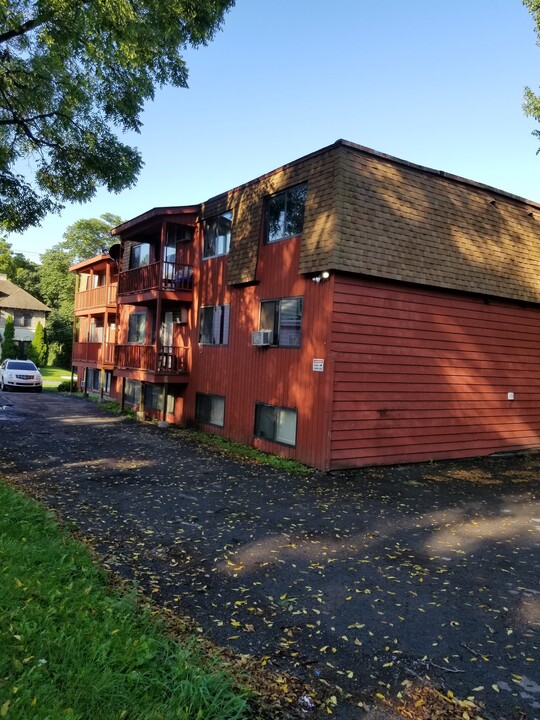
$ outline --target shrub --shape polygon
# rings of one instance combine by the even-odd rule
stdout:
[[[4,331],[4,338],[2,344],[1,360],[9,358],[14,359],[18,358],[18,347],[15,338],[15,334],[14,319],[12,315],[8,315],[6,321]]]

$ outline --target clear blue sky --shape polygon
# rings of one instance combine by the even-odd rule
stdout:
[[[145,111],[143,131],[130,140],[142,151],[145,166],[135,187],[115,196],[102,191],[88,204],[68,206],[61,216],[49,216],[40,227],[8,238],[14,249],[37,261],[41,252],[58,242],[67,226],[78,220],[112,211],[126,220],[157,206],[197,203],[342,138],[420,164],[476,180],[540,202],[540,142],[530,133],[538,126],[521,112],[524,85],[537,89],[540,84],[540,53],[531,17],[519,0],[276,0],[237,0],[216,40],[207,47],[185,53],[190,72],[190,89],[162,89]]]

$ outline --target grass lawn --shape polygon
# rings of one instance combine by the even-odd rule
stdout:
[[[44,386],[56,386],[65,380],[69,380],[71,376],[71,371],[60,367],[50,366],[52,367],[41,367],[40,371],[43,377]],[[76,380],[76,374],[73,379]]]
[[[150,611],[142,609],[134,596],[127,596],[107,587],[107,576],[92,561],[86,548],[62,532],[49,514],[38,505],[0,482],[0,718],[11,720],[133,720],[237,720],[250,718],[247,694],[234,687],[231,678],[206,658],[170,639]]]

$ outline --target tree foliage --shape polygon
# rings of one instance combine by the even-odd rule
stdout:
[[[540,123],[540,96],[536,94],[527,86],[524,92],[524,99],[523,108],[526,115],[531,117]],[[523,3],[532,15],[534,21],[536,34],[538,39],[537,44],[540,45],[540,0],[523,0]],[[534,130],[533,135],[540,139],[540,130]]]
[[[6,274],[8,279],[34,296],[41,300],[39,288],[39,265],[29,260],[24,255],[12,252],[12,245],[4,239],[0,239],[0,272]]]
[[[154,97],[155,88],[167,84],[187,88],[187,68],[181,53],[186,47],[204,45],[214,36],[233,0],[0,0],[0,226],[7,230],[20,230],[37,223],[46,213],[59,208],[67,201],[85,201],[93,196],[99,185],[116,192],[133,184],[143,163],[139,151],[118,139],[116,132],[140,130],[143,104]],[[18,172],[20,158],[31,160],[33,171],[29,179]]]
[[[27,358],[35,363],[39,367],[45,365],[47,361],[47,348],[45,340],[45,332],[42,323],[38,320],[33,339],[27,349]]]
[[[8,315],[6,321],[4,329],[4,335],[2,343],[1,356],[0,360],[11,358],[18,358],[18,346],[15,340],[15,334],[14,319],[12,315]]]

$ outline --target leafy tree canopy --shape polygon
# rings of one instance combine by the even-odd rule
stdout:
[[[524,101],[523,108],[526,115],[533,117],[536,121],[540,122],[540,96],[536,94],[528,87],[526,87],[524,93]],[[523,0],[524,4],[531,14],[534,20],[536,33],[538,38],[537,44],[540,44],[540,0]],[[540,139],[540,130],[536,130],[532,132],[536,137]]]
[[[108,251],[110,246],[119,242],[115,237],[114,241],[110,234],[110,230],[124,221],[119,216],[111,213],[106,213],[97,218],[81,219],[69,226],[63,234],[63,240],[57,246],[66,252],[71,264],[90,258],[104,251]]]
[[[143,104],[154,97],[155,88],[167,84],[187,88],[187,68],[181,53],[186,47],[205,45],[220,27],[225,13],[234,4],[234,0],[0,0],[0,226],[7,230],[21,230],[40,221],[46,213],[59,209],[66,201],[85,201],[93,196],[99,185],[116,192],[133,184],[143,164],[138,150],[121,142],[114,131],[140,131]],[[19,160],[31,160],[33,170],[30,178],[21,175]]]
[[[34,296],[41,300],[42,298],[39,289],[39,265],[29,260],[22,254],[13,252],[11,244],[5,240],[0,239],[0,272],[6,274],[8,279]]]

